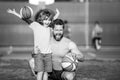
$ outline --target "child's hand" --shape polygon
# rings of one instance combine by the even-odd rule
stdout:
[[[20,14],[18,13],[17,13],[15,9],[11,10],[13,9],[8,9],[7,12],[15,15],[20,18],[22,18]]]
[[[8,9],[7,12],[13,14],[17,13],[16,12],[15,9],[11,10],[12,9]]]

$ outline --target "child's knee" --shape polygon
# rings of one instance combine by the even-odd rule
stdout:
[[[74,76],[72,75],[67,75],[66,78],[68,80],[73,80]]]
[[[39,72],[38,71],[37,76],[41,77],[43,74],[42,70],[41,72]]]
[[[75,76],[75,72],[64,72],[62,75],[62,77],[68,80],[73,80]]]

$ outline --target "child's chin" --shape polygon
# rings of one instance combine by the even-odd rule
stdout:
[[[44,25],[44,27],[48,27],[48,25]]]
[[[48,24],[44,24],[45,28],[46,27],[50,26]]]

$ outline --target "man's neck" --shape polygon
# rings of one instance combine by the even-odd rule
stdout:
[[[61,42],[63,38],[59,41],[55,40],[53,36],[52,39],[55,43],[57,43]]]

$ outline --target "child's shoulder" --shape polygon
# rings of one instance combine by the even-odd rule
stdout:
[[[38,22],[34,21],[30,24],[40,24]]]
[[[41,28],[43,26],[37,22],[33,21],[29,26],[32,28]]]
[[[42,27],[42,25],[35,21],[34,21],[29,25],[40,26],[41,25]]]

